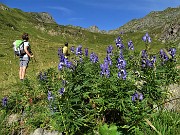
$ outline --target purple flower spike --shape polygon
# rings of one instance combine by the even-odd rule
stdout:
[[[151,42],[151,39],[148,33],[146,33],[142,38],[143,41],[148,43]]]
[[[59,93],[61,95],[65,92],[65,88],[60,88]]]
[[[4,97],[2,100],[2,106],[6,107],[7,105],[8,100],[7,97]]]
[[[99,60],[97,55],[93,52],[90,54],[90,61],[93,63],[97,63]]]
[[[174,58],[176,53],[176,49],[174,48],[170,48],[168,52],[172,57],[173,58]]]
[[[128,46],[129,50],[134,50],[134,46],[132,41],[131,40],[128,42]]]
[[[70,49],[71,52],[74,53],[75,53],[75,49],[73,45]]]
[[[141,92],[139,95],[139,100],[142,101],[143,99],[143,94]]]
[[[48,91],[48,98],[47,96],[48,100],[49,101],[53,100],[52,92],[50,91]]]
[[[58,58],[59,56],[59,59],[62,54],[62,48],[59,48],[58,51]]]
[[[58,66],[58,69],[60,70],[64,69],[63,68],[64,63],[60,62]]]
[[[123,78],[121,79],[126,80],[127,74],[125,69],[123,69],[119,72],[118,73],[118,78]]]
[[[137,100],[142,101],[143,99],[143,94],[141,93],[137,94],[139,93],[134,93],[132,96],[132,101],[135,102]]]
[[[85,55],[87,58],[88,54],[88,48],[85,48]]]
[[[132,100],[134,103],[136,99],[134,95],[132,96]]]
[[[76,55],[82,55],[82,45],[79,45],[76,49]]]
[[[107,54],[113,53],[112,52],[113,48],[112,45],[109,45],[107,48]]]

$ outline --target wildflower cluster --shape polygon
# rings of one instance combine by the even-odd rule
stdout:
[[[159,53],[160,53],[160,57],[162,61],[163,64],[169,60],[173,60],[175,57],[176,53],[176,49],[174,48],[170,48],[168,52],[166,49],[161,49]]]
[[[154,67],[154,65],[156,61],[156,56],[153,56],[149,57],[146,50],[142,50],[141,55],[141,60],[142,68],[146,68],[150,67],[150,68]]]
[[[99,60],[97,55],[93,52],[90,54],[90,61],[93,63],[97,63]]]
[[[141,101],[143,100],[143,94],[141,93],[137,93],[137,92],[133,94],[132,97],[132,101],[134,102],[138,100]]]
[[[68,60],[68,58],[65,58],[64,54],[61,54],[60,57],[60,62],[58,66],[58,69],[61,70],[64,68],[62,67],[68,67],[66,68],[72,69],[73,67],[73,63]]]

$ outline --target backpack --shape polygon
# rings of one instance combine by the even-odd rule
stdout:
[[[26,52],[24,50],[24,41],[22,40],[15,40],[13,43],[13,47],[15,55],[18,56],[22,56],[26,54]]]

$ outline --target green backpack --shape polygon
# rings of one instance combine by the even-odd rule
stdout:
[[[24,41],[22,40],[17,40],[13,42],[13,46],[14,52],[16,56],[22,56],[26,54],[26,52],[24,50]]]

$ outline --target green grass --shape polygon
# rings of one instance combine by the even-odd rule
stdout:
[[[180,131],[180,116],[179,112],[167,111],[158,111],[151,116],[147,118],[156,129],[158,131],[162,134],[160,135],[179,135]],[[144,122],[143,124],[142,122],[142,128],[141,132],[139,132],[138,131],[139,135],[143,134],[144,135],[157,135],[158,133],[148,124],[146,123],[148,122]]]

